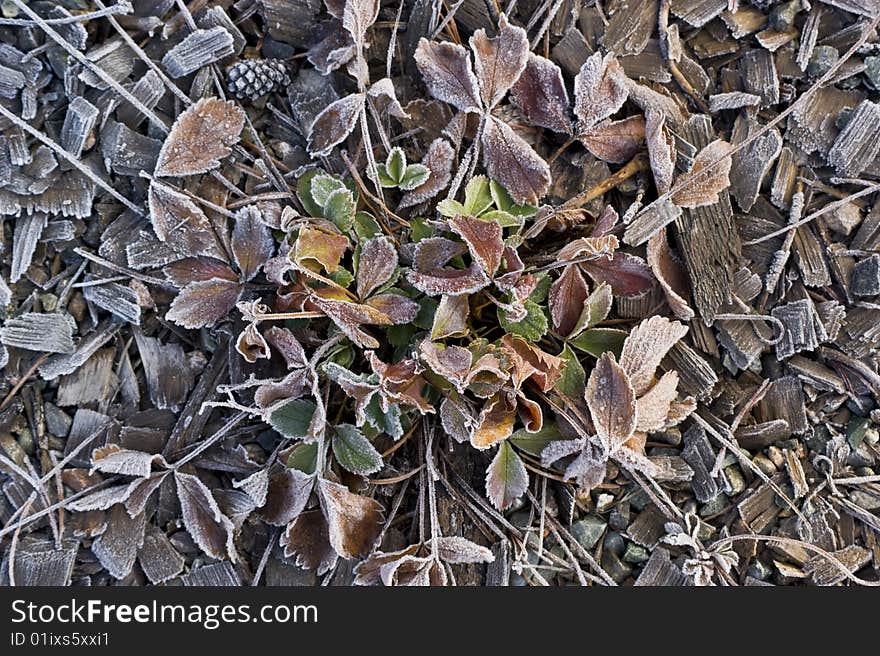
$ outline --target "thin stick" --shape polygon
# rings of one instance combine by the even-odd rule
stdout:
[[[115,14],[127,15],[133,13],[133,8],[130,3],[122,1],[108,8],[101,4],[99,0],[96,0],[96,4],[100,7],[100,11],[96,11],[59,18],[44,19],[47,24],[54,25],[63,25],[87,21],[104,17],[109,17]],[[36,22],[30,20],[10,18],[0,18],[0,26],[7,26],[26,27],[37,26]]]
[[[620,184],[638,173],[650,169],[649,159],[645,153],[640,153],[615,173],[597,184],[565,202],[559,209],[578,209],[590,201],[603,195]]]

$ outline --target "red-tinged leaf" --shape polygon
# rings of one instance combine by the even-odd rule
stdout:
[[[159,240],[168,243],[173,249],[184,257],[204,255],[216,255],[223,257],[214,237],[212,225],[202,210],[188,197],[157,181],[151,181],[148,193],[148,200],[151,222],[155,233]]]
[[[177,287],[182,288],[192,282],[200,281],[204,282],[214,278],[223,279],[233,282],[238,282],[239,277],[226,263],[212,258],[201,257],[197,258],[187,258],[179,260],[164,267],[163,272],[166,278]]]
[[[579,269],[576,265],[568,265],[563,269],[563,273],[552,285],[549,293],[548,304],[554,328],[563,336],[567,336],[571,333],[583,311],[584,304],[589,294],[589,288]]]
[[[637,420],[636,431],[647,433],[660,430],[666,427],[671,407],[677,396],[678,375],[677,371],[669,371],[664,374],[658,382],[637,400]]]
[[[484,450],[504,440],[512,434],[517,412],[516,397],[503,390],[487,401],[478,418],[476,427],[471,437],[471,445],[480,450]]]
[[[238,142],[244,125],[245,116],[244,111],[231,101],[222,101],[215,98],[201,99],[179,115],[164,142],[159,154],[155,171],[155,176],[184,176],[204,173],[219,166],[221,160],[230,154],[232,146]]]
[[[588,380],[585,397],[599,439],[603,445],[607,454],[612,454],[633,435],[637,422],[636,395],[625,371],[616,361],[612,353],[606,352],[598,360]]]
[[[579,138],[586,148],[598,159],[611,163],[624,163],[633,158],[641,149],[645,139],[645,122],[643,117],[637,115],[615,122],[606,120],[599,123],[582,132]]]
[[[431,94],[436,98],[451,105],[464,112],[481,112],[481,105],[478,88],[478,81],[471,68],[469,53],[463,46],[449,42],[435,43],[422,37],[414,55],[416,64]]]
[[[675,187],[680,189],[671,195],[672,202],[679,207],[693,208],[713,204],[718,201],[718,194],[730,186],[729,174],[732,164],[732,160],[729,154],[732,149],[730,144],[722,140],[716,140],[708,145],[698,153],[690,170],[686,173],[681,175],[676,182]]]
[[[646,112],[645,123],[645,135],[651,168],[658,194],[665,194],[672,186],[674,174],[676,153],[673,139],[665,129],[665,115],[661,112],[650,109]]]
[[[239,299],[242,288],[240,283],[222,279],[215,278],[205,281],[198,281],[188,284],[173,301],[166,315],[166,319],[189,329],[194,329],[210,325],[229,316]]]
[[[473,259],[489,277],[493,276],[499,267],[504,249],[503,230],[497,222],[484,220],[466,215],[458,215],[448,220],[451,230],[461,237],[467,245]]]
[[[510,25],[505,15],[501,14],[498,27],[498,35],[493,38],[487,37],[485,29],[478,29],[469,40],[474,56],[474,65],[484,106],[490,110],[497,105],[517,80],[525,68],[530,48],[526,31],[520,27]]]
[[[571,133],[571,121],[569,113],[569,99],[559,66],[550,60],[530,52],[526,67],[512,88],[510,98],[511,103],[517,107],[531,125],[547,128],[556,132],[567,134]]]
[[[617,212],[611,205],[607,205],[597,219],[592,232],[592,237],[596,238],[609,235],[607,234],[616,226],[619,220],[619,216]]]
[[[559,250],[557,256],[558,261],[566,261],[573,260],[585,257],[592,257],[598,259],[609,259],[620,245],[615,235],[605,235],[600,237],[585,237],[571,241]]]
[[[262,221],[262,214],[256,205],[249,205],[237,211],[231,239],[231,246],[236,263],[244,281],[250,281],[268,259],[272,256],[274,249],[274,241],[268,227]]]
[[[662,229],[650,239],[647,246],[647,259],[649,266],[663,289],[669,306],[678,319],[687,322],[694,318],[695,314],[693,309],[688,305],[688,283],[687,274],[670,249],[666,235],[666,228]]]
[[[382,312],[367,305],[351,303],[349,302],[312,296],[311,301],[335,323],[346,336],[359,346],[366,348],[378,348],[380,342],[357,327],[363,324],[388,325],[392,323],[390,318]]]
[[[442,138],[437,138],[429,145],[421,162],[430,172],[428,179],[416,188],[404,194],[399,205],[400,209],[408,208],[424,202],[434,197],[442,191],[450,183],[452,167],[455,159],[455,151],[448,141]]]
[[[678,322],[659,316],[654,316],[643,321],[631,331],[624,344],[620,359],[620,363],[631,381],[637,395],[643,395],[653,384],[655,372],[665,354],[688,332],[688,327]]]
[[[615,56],[610,52],[603,57],[598,51],[586,60],[575,79],[575,113],[580,121],[582,131],[615,113],[622,107],[628,96],[627,78]]]
[[[350,33],[356,43],[363,44],[364,38],[368,29],[377,19],[380,4],[379,0],[345,0],[342,18],[343,27]]]
[[[416,317],[420,309],[419,303],[401,294],[387,293],[374,296],[367,300],[366,304],[374,308],[384,314],[390,319],[392,324],[398,325],[412,322]]]
[[[386,237],[374,237],[366,242],[361,249],[356,279],[358,296],[363,299],[390,279],[398,264],[398,258],[397,251]]]
[[[346,139],[356,126],[359,117],[364,106],[365,98],[364,94],[350,94],[328,105],[316,118],[310,129],[308,137],[308,152],[314,156],[324,156],[329,154],[334,147]]]
[[[452,258],[467,252],[467,247],[456,241],[442,237],[430,237],[421,240],[416,244],[413,259],[413,268],[422,273],[428,273],[446,265]]]
[[[283,526],[291,522],[302,513],[309,500],[315,481],[314,476],[308,475],[297,469],[284,467],[273,472],[269,478],[265,504],[262,508],[260,514],[264,521],[275,526]]]
[[[512,363],[511,378],[515,388],[519,389],[527,379],[533,380],[543,392],[549,392],[559,379],[565,366],[565,359],[547,353],[519,336],[508,334],[501,338],[501,343],[511,356]]]
[[[221,512],[211,492],[197,476],[175,471],[174,476],[176,482],[184,526],[198,547],[210,557],[219,560],[229,559],[235,562],[236,556],[233,541],[234,526],[231,520]]]
[[[268,359],[272,356],[268,343],[259,331],[255,323],[249,323],[240,334],[236,341],[236,350],[248,363],[254,363],[259,359]]]
[[[486,493],[488,498],[497,509],[503,511],[511,507],[518,498],[524,494],[528,486],[528,474],[520,457],[507,442],[503,442],[500,446],[487,471],[486,484]]]
[[[338,560],[338,556],[330,542],[328,524],[326,519],[320,510],[315,509],[300,513],[288,526],[280,540],[286,557],[295,557],[297,566],[307,570],[314,570],[320,576],[332,569]]]
[[[351,492],[343,485],[319,478],[318,485],[322,508],[327,519],[329,539],[333,548],[339,556],[347,559],[367,557],[374,548],[382,527],[382,506],[374,500]]]
[[[277,326],[272,326],[265,330],[265,336],[269,343],[281,354],[285,361],[288,369],[308,367],[308,359],[303,347],[290,330],[286,328]]]
[[[490,284],[491,280],[478,265],[475,263],[465,269],[438,269],[429,273],[422,273],[418,271],[410,271],[407,277],[410,283],[419,290],[430,296],[458,296],[472,294],[484,288]]]
[[[498,182],[505,188],[516,203],[523,205],[536,205],[541,197],[547,193],[551,182],[551,176],[549,166],[534,150],[505,123],[492,116],[487,115],[482,140],[484,165],[490,178]]]
[[[585,262],[580,264],[585,273],[595,282],[599,283],[604,282],[609,283],[615,296],[637,296],[650,290],[654,284],[653,276],[646,262],[640,257],[622,252],[615,252],[611,259],[601,258]]]
[[[437,340],[452,336],[459,336],[465,334],[467,330],[467,321],[470,309],[467,296],[442,296],[435,312],[430,335],[431,339]]]
[[[308,369],[295,369],[281,380],[276,382],[268,382],[258,386],[254,394],[254,401],[258,408],[265,409],[282,400],[289,399],[298,399],[311,389]]]
[[[421,359],[438,375],[452,383],[459,392],[463,392],[472,362],[472,353],[467,349],[459,346],[438,344],[425,339],[420,346]]]
[[[350,244],[347,238],[343,235],[310,228],[301,228],[293,249],[293,259],[299,263],[317,262],[329,273],[333,273],[339,266],[339,262]]]

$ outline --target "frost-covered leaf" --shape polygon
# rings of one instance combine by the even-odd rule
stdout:
[[[695,313],[688,303],[687,298],[689,283],[681,262],[677,261],[669,246],[665,228],[662,229],[650,239],[647,246],[647,258],[648,264],[664,292],[669,306],[678,319],[686,322],[694,319]]]
[[[343,27],[347,30],[358,44],[362,44],[366,33],[369,28],[377,19],[380,4],[379,0],[345,0],[342,18]]]
[[[222,278],[213,278],[208,280],[191,282],[173,299],[165,318],[188,329],[195,329],[210,325],[228,316],[235,307],[240,297],[242,287],[240,283]]]
[[[396,92],[391,79],[386,77],[377,81],[371,85],[367,92],[368,96],[375,98],[382,98],[386,104],[384,111],[393,116],[399,119],[409,119],[410,115],[404,110],[397,98]]]
[[[449,536],[451,537],[442,536],[429,541],[429,546],[437,546],[439,558],[444,561],[452,564],[475,563],[488,563],[493,562],[495,558],[490,549],[475,543],[463,537]]]
[[[665,129],[665,114],[655,110],[647,110],[645,118],[645,135],[651,168],[658,193],[663,195],[671,188],[674,176],[676,152],[672,138]]]
[[[359,117],[364,106],[365,98],[364,94],[350,94],[330,104],[315,118],[308,135],[308,149],[310,154],[314,156],[324,156],[329,154],[333,147],[344,141],[356,126]]]
[[[362,246],[356,278],[358,296],[363,299],[390,280],[398,264],[398,256],[397,251],[387,238],[383,236],[370,239]]]
[[[595,282],[609,284],[614,294],[618,296],[637,296],[650,290],[654,285],[654,279],[650,269],[645,261],[641,258],[633,254],[617,251],[610,259],[602,257],[579,264],[584,272]]]
[[[492,116],[487,116],[482,140],[483,148],[483,161],[489,177],[503,185],[518,204],[537,204],[538,200],[546,194],[552,181],[549,166],[534,150],[505,123]]]
[[[665,373],[657,383],[637,399],[637,421],[636,430],[640,432],[650,432],[660,430],[666,427],[671,405],[677,397],[678,373],[673,370]]]
[[[244,281],[250,281],[268,259],[272,256],[274,249],[274,241],[268,227],[263,223],[261,211],[254,205],[248,205],[236,212],[235,219],[235,224],[232,231],[231,244],[236,263]]]
[[[517,80],[525,68],[530,50],[526,31],[520,27],[510,25],[505,15],[500,14],[497,37],[488,38],[485,29],[478,29],[469,40],[474,54],[474,66],[484,106],[490,110],[497,105]]]
[[[645,120],[640,116],[634,116],[618,121],[604,120],[591,127],[579,135],[579,139],[590,152],[599,159],[611,163],[623,163],[629,161],[639,152],[645,140]]]
[[[363,324],[382,325],[389,325],[393,323],[390,317],[384,313],[368,305],[312,296],[312,302],[334,322],[346,336],[359,346],[366,348],[378,348],[379,343],[376,339],[360,330],[358,326]]]
[[[499,323],[506,332],[518,335],[529,341],[537,342],[544,336],[549,328],[549,323],[543,309],[540,304],[530,299],[526,299],[522,304],[526,316],[520,319],[513,319],[506,310],[499,308],[498,313]]]
[[[527,65],[511,90],[510,101],[520,110],[531,125],[547,128],[557,132],[567,134],[571,132],[571,121],[569,111],[569,98],[560,69],[554,62],[533,53],[529,53]]]
[[[464,269],[454,269],[448,268],[435,270],[428,273],[422,273],[418,271],[410,271],[407,276],[410,283],[419,290],[430,296],[458,296],[472,294],[486,287],[491,281],[480,266],[475,263]]]
[[[629,95],[626,77],[620,64],[612,52],[603,56],[599,51],[585,61],[575,79],[575,113],[580,121],[582,130],[589,128],[618,111],[623,105]]]
[[[467,329],[467,321],[469,314],[469,306],[468,297],[464,295],[458,296],[442,296],[435,312],[432,323],[430,337],[437,340],[452,336],[458,336],[464,334]]]
[[[291,439],[300,439],[308,437],[312,421],[316,411],[316,406],[314,402],[303,399],[293,399],[272,410],[268,417],[268,423],[277,431],[284,436]]]
[[[407,167],[405,172],[397,187],[404,191],[410,191],[419,187],[425,183],[432,172],[425,166],[421,164],[412,164]]]
[[[231,559],[234,563],[236,556],[233,540],[234,525],[231,520],[221,512],[217,503],[210,491],[198,477],[176,471],[174,476],[178,491],[178,498],[180,502],[184,526],[197,546],[209,556],[218,560]]]
[[[198,101],[178,116],[159,153],[155,171],[155,176],[183,176],[200,174],[218,167],[221,160],[230,154],[232,146],[238,142],[244,125],[244,112],[234,102],[208,98]]]
[[[610,285],[603,282],[598,285],[584,302],[583,309],[572,331],[568,336],[573,337],[588,329],[592,328],[602,321],[606,319],[611,309],[613,301],[613,294]]]
[[[483,450],[488,448],[509,437],[512,432],[516,417],[517,405],[515,397],[505,392],[500,392],[487,401],[478,418],[476,426],[471,438],[471,443],[475,448]]]
[[[183,257],[219,254],[211,223],[203,211],[187,196],[155,180],[150,183],[148,194],[148,202],[153,230],[160,241],[165,242]]]
[[[345,559],[366,557],[373,549],[382,527],[382,506],[374,500],[351,492],[343,485],[319,478],[318,488],[321,499],[321,505],[327,520],[329,540],[337,554]]]
[[[671,321],[663,316],[654,316],[643,321],[631,331],[624,344],[620,359],[620,365],[625,371],[637,395],[643,395],[653,382],[656,370],[665,354],[688,332],[688,327],[676,321]]]
[[[429,175],[424,182],[405,193],[399,205],[401,209],[410,207],[426,201],[434,197],[448,185],[451,178],[451,171],[455,156],[455,151],[445,139],[436,138],[428,147],[422,160],[421,164],[429,170]]]
[[[681,175],[676,182],[675,187],[681,187],[670,196],[672,201],[676,206],[691,208],[714,204],[718,199],[718,194],[730,186],[729,174],[732,164],[732,160],[729,154],[732,149],[730,144],[722,140],[716,140],[709,144],[698,153],[690,170],[686,173]]]
[[[91,457],[92,471],[100,471],[104,473],[128,475],[144,478],[150,476],[153,462],[164,463],[162,456],[121,448],[113,443],[93,450]]]
[[[259,359],[268,359],[272,356],[268,343],[258,329],[256,323],[250,322],[239,335],[236,341],[236,350],[248,363],[254,363]]]
[[[366,301],[366,305],[371,307],[388,317],[391,323],[395,325],[407,324],[413,321],[418,314],[421,308],[419,303],[408,297],[401,294],[391,293],[384,293],[373,296]]]
[[[293,258],[298,263],[313,261],[319,263],[328,273],[332,273],[338,269],[340,260],[350,245],[348,239],[343,235],[311,228],[301,228],[292,252]]]
[[[437,99],[452,105],[463,112],[481,112],[481,105],[478,88],[478,81],[471,68],[469,53],[463,46],[449,42],[435,43],[422,37],[414,55],[414,59],[431,94]]]
[[[588,380],[585,397],[599,439],[604,446],[606,453],[613,453],[632,436],[637,422],[636,409],[636,394],[625,371],[616,361],[613,353],[605,353],[598,360]]]
[[[585,302],[589,294],[589,288],[577,265],[569,265],[564,267],[561,276],[551,285],[548,301],[548,305],[555,330],[564,336],[570,335],[583,311]]]
[[[487,471],[486,482],[486,494],[496,508],[503,511],[512,506],[517,499],[524,494],[528,486],[528,474],[521,459],[507,442],[503,442],[500,446]]]
[[[321,510],[315,509],[300,513],[287,527],[280,540],[285,556],[290,557],[295,556],[297,565],[308,570],[315,570],[319,576],[332,569],[339,557],[330,542],[328,523]]]
[[[304,473],[298,469],[286,467],[273,472],[269,477],[265,503],[260,512],[261,517],[268,523],[277,526],[283,526],[288,524],[301,514],[309,500],[315,480],[314,476]]]
[[[504,248],[502,228],[497,222],[483,220],[467,215],[458,215],[448,220],[450,228],[464,240],[467,245],[473,259],[489,277],[493,276],[500,265]]]
[[[374,473],[382,468],[383,464],[382,456],[357,427],[349,424],[339,424],[334,427],[334,434],[331,442],[333,451],[337,461],[343,468],[357,475],[368,475]]]

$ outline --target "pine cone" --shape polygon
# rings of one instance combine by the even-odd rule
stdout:
[[[290,82],[284,62],[278,59],[257,59],[242,61],[232,65],[227,70],[228,90],[238,98],[253,101],[265,95],[285,87]]]

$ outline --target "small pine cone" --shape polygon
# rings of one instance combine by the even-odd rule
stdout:
[[[242,61],[232,65],[227,70],[228,90],[238,98],[254,101],[265,95],[287,86],[290,82],[284,62],[277,59],[257,59]]]

